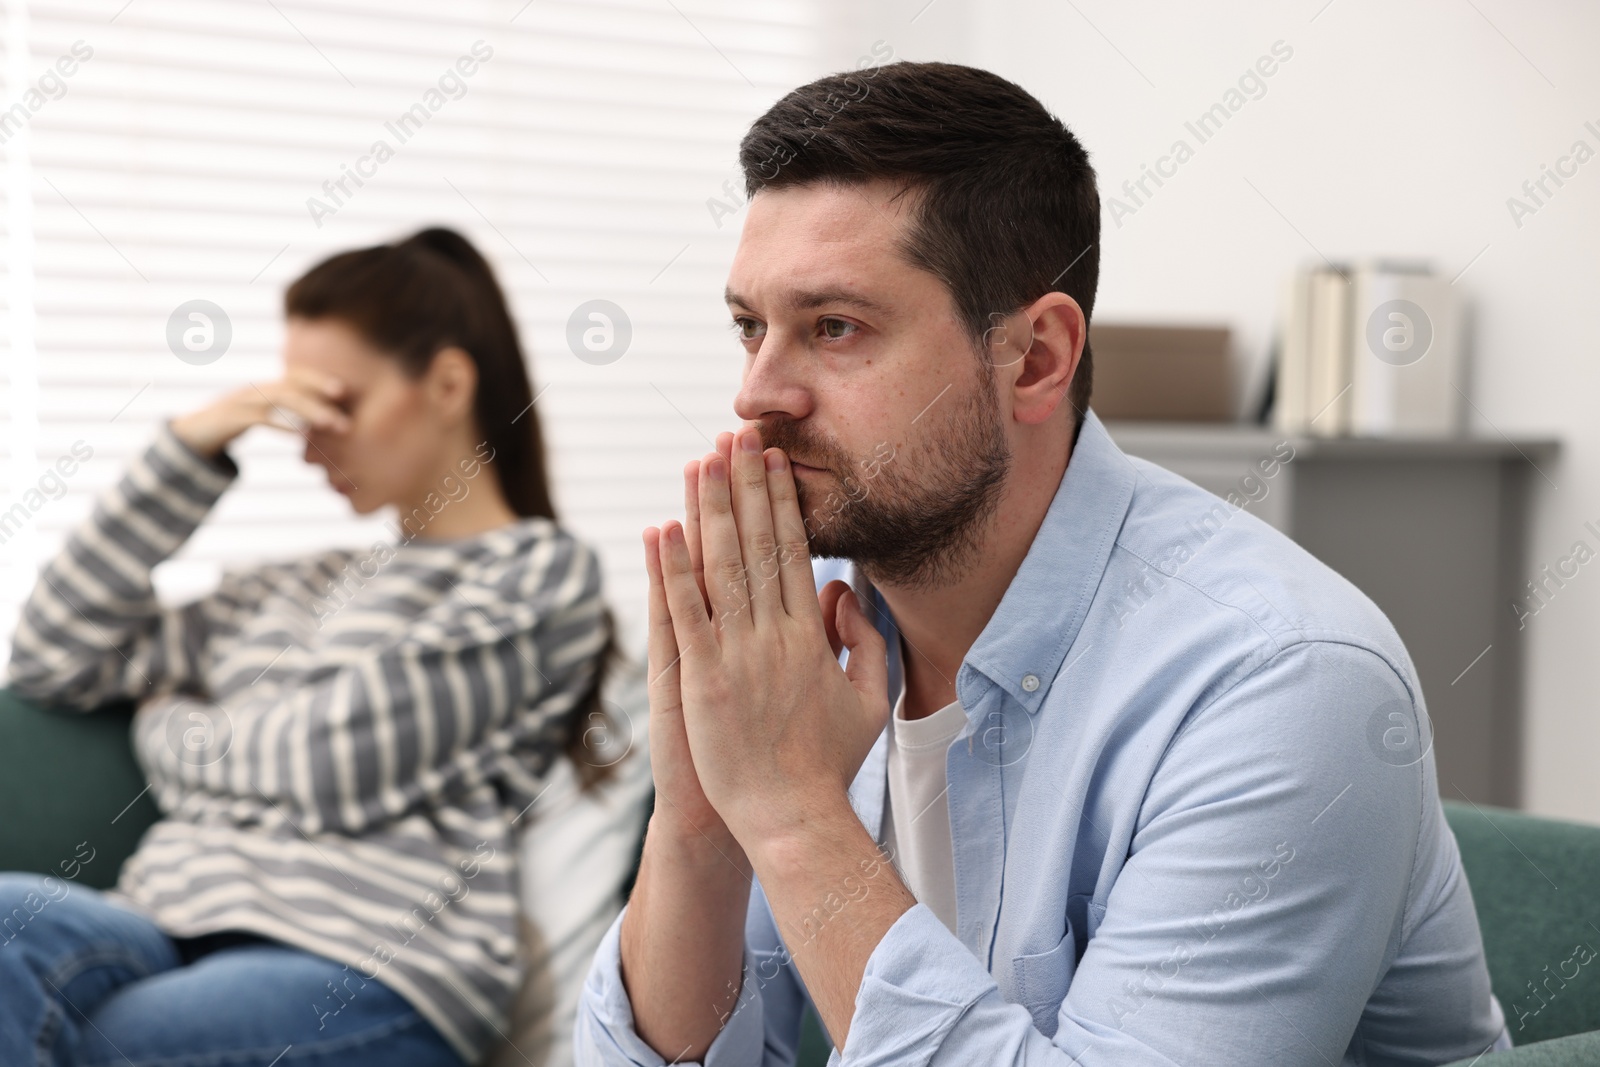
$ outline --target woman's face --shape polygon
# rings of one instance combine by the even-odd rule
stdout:
[[[344,391],[333,401],[351,420],[347,431],[306,430],[304,460],[323,468],[332,487],[350,499],[355,511],[363,515],[390,504],[406,507],[422,497],[454,460],[447,454],[460,430],[461,396],[439,388],[434,367],[417,379],[407,375],[398,360],[371,346],[351,327],[336,318],[308,319],[293,317],[288,320],[284,352],[286,370],[304,369],[339,380]]]

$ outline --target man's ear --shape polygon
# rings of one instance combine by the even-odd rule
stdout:
[[[448,425],[473,417],[478,378],[478,368],[470,354],[458,346],[448,346],[435,353],[424,376],[428,394],[436,410]]]
[[[1028,343],[1026,332],[1031,324],[1031,341],[1025,351],[1012,353],[998,362],[1015,361],[1010,370],[1011,407],[1014,419],[1025,424],[1042,424],[1055,413],[1065,398],[1078,368],[1087,338],[1087,324],[1082,309],[1074,298],[1062,292],[1049,292],[1018,313],[1018,332],[1025,335],[1019,339]]]

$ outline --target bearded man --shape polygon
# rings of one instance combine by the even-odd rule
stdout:
[[[1491,992],[1470,891],[1441,810],[1422,695],[1410,658],[1385,616],[1355,588],[1269,526],[1164,469],[1121,453],[1091,410],[1088,331],[1099,271],[1099,202],[1093,169],[1078,139],[1025,90],[986,71],[940,63],[900,63],[803,85],[757,119],[740,147],[750,205],[725,295],[747,360],[734,408],[744,425],[685,471],[687,517],[646,530],[652,750],[657,796],[633,898],[596,956],[575,1034],[582,1064],[791,1064],[808,1003],[846,1063],[1135,1065],[1436,1064],[1510,1044]]]

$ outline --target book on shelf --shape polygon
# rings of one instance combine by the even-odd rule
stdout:
[[[1464,383],[1459,299],[1450,284],[1421,264],[1371,260],[1350,264],[1321,263],[1296,271],[1285,283],[1281,302],[1274,424],[1280,432],[1325,436],[1449,436],[1461,432]]]

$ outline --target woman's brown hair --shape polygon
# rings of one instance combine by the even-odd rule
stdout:
[[[476,363],[478,378],[474,409],[477,426],[492,450],[492,468],[509,507],[518,515],[558,521],[550,490],[540,421],[524,354],[503,293],[488,262],[464,236],[447,228],[431,227],[393,244],[383,244],[341,253],[325,259],[289,286],[284,303],[286,316],[311,320],[332,318],[351,326],[369,343],[398,361],[408,374],[420,377],[440,350],[453,346],[464,349]],[[614,621],[608,609],[604,618],[607,636],[591,686],[569,717],[566,747],[585,789],[609,777],[610,764],[600,764],[585,740],[596,733],[606,736],[609,719],[599,694],[617,652]]]

